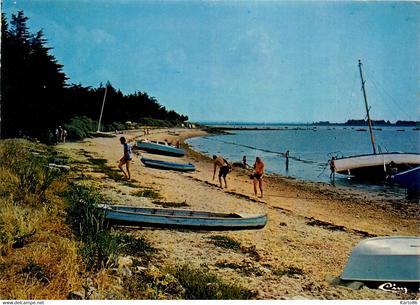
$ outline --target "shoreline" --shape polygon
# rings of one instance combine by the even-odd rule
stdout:
[[[370,289],[352,290],[332,286],[325,281],[326,276],[340,276],[353,246],[366,237],[386,235],[417,235],[418,209],[413,206],[401,213],[401,204],[385,202],[374,198],[365,198],[365,194],[355,195],[341,189],[293,180],[269,174],[265,178],[265,197],[261,199],[254,197],[252,183],[245,170],[235,168],[228,176],[228,189],[219,189],[217,178],[212,182],[213,167],[210,158],[194,150],[185,143],[186,139],[207,134],[201,129],[155,129],[147,138],[155,140],[181,141],[187,156],[176,159],[196,165],[196,172],[184,173],[147,168],[137,158],[133,159],[131,170],[133,179],[130,183],[113,181],[97,171],[85,169],[83,173],[91,178],[114,203],[150,207],[154,207],[162,202],[183,203],[187,209],[227,212],[237,212],[257,214],[264,213],[268,215],[268,224],[261,230],[209,232],[188,230],[130,229],[130,234],[147,237],[159,251],[153,264],[160,266],[179,264],[183,263],[196,266],[204,266],[225,279],[237,282],[256,292],[256,299],[289,299],[298,298],[321,299],[380,299],[397,298],[401,296]],[[84,161],[87,155],[107,160],[109,166],[116,168],[116,162],[121,156],[121,146],[116,138],[93,138],[81,142],[67,143],[58,147],[66,153]],[[209,238],[215,234],[235,239],[241,246],[240,250],[231,250],[218,247],[209,242]],[[152,190],[158,194],[158,199],[139,197],[134,194],[143,189]],[[146,137],[140,131],[130,131],[122,134],[130,141]],[[298,274],[286,274],[283,270],[300,270]],[[171,157],[152,155],[156,158],[167,159]]]
[[[279,173],[267,170],[265,176],[270,180],[280,179],[284,183],[288,183],[294,185],[304,185],[305,187],[316,191],[320,188],[327,189],[339,193],[345,192],[353,195],[365,197],[365,196],[369,199],[387,201],[391,202],[399,200],[405,203],[413,203],[413,201],[407,200],[403,193],[396,193],[388,194],[387,190],[374,190],[367,185],[369,187],[363,188],[357,188],[357,186],[343,185],[337,182],[334,186],[330,183],[325,181],[319,181],[303,179],[298,177],[285,176]],[[185,138],[183,141],[188,149],[202,155],[202,157],[211,162],[211,158],[204,153],[194,149],[192,146],[184,142],[187,140],[194,137],[200,137],[204,135],[198,135]],[[213,134],[210,132],[205,135],[220,135],[217,132]],[[235,167],[235,170],[243,171],[245,170],[239,167]],[[232,162],[239,162],[239,160],[229,160]],[[339,179],[345,179],[342,177],[335,177]],[[284,155],[282,152],[278,154]]]

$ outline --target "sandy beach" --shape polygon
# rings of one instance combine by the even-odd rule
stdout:
[[[117,204],[153,207],[159,206],[157,202],[183,202],[188,209],[227,212],[240,212],[256,214],[266,213],[269,219],[265,228],[258,230],[215,232],[145,228],[129,229],[130,234],[146,236],[158,250],[153,262],[157,266],[184,263],[196,266],[205,266],[225,279],[239,283],[255,291],[257,299],[399,299],[405,296],[364,287],[358,291],[343,287],[334,287],[326,281],[326,276],[340,276],[353,246],[366,237],[393,235],[418,235],[418,205],[355,189],[331,186],[323,183],[305,182],[270,174],[264,178],[265,196],[261,199],[254,196],[252,182],[248,176],[249,171],[236,167],[228,176],[228,189],[219,189],[217,178],[212,181],[213,165],[210,159],[190,149],[184,142],[187,138],[206,135],[205,131],[197,129],[155,129],[146,137],[150,140],[167,140],[174,143],[179,139],[188,154],[179,160],[195,164],[196,172],[184,173],[147,168],[138,159],[139,154],[166,160],[174,159],[135,151],[131,168],[132,184],[115,181],[88,166],[72,165],[72,170],[92,178],[102,192]],[[89,158],[107,159],[107,166],[117,167],[117,161],[122,157],[122,149],[118,137],[124,135],[132,145],[135,140],[145,138],[142,131],[126,131],[114,138],[104,137],[88,139],[82,142],[62,144],[56,147],[76,161],[85,161]],[[231,250],[218,247],[211,243],[209,237],[215,235],[229,236],[242,244],[240,250]],[[141,188],[151,189],[160,195],[158,200],[134,195]]]

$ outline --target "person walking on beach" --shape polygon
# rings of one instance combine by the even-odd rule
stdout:
[[[123,146],[124,155],[123,156],[119,161],[119,166],[118,164],[119,169],[123,172],[125,177],[129,180],[131,179],[130,169],[130,162],[132,159],[131,152],[131,148],[127,142],[126,141],[125,137],[120,137],[120,141]],[[125,172],[123,168],[122,168],[125,163],[126,167],[127,173]]]
[[[229,172],[230,172],[231,168],[231,167],[228,161],[226,161],[223,157],[219,156],[213,155],[214,169],[213,176],[213,180],[214,180],[216,172],[217,166],[220,166],[218,178],[219,177],[220,188],[223,188],[222,183],[222,176],[225,183],[225,188],[227,188],[227,184],[226,177]]]
[[[334,184],[335,186],[335,174],[336,170],[335,165],[335,158],[333,155],[330,161],[330,172],[331,170],[330,176],[330,180],[333,186]]]
[[[258,196],[257,189],[257,183],[258,181],[260,191],[261,193],[261,198],[263,198],[263,182],[264,168],[264,164],[260,157],[256,157],[256,160],[254,164],[254,171],[252,175],[254,182],[254,192],[255,196]]]

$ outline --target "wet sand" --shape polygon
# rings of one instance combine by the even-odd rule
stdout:
[[[204,131],[196,129],[161,129],[151,131],[147,138],[151,140],[167,140],[174,143],[179,139],[188,154],[182,158],[162,157],[141,152],[142,155],[159,159],[193,163],[197,170],[191,173],[183,173],[146,168],[136,155],[131,167],[132,177],[137,188],[129,184],[114,181],[103,174],[85,169],[79,169],[96,181],[102,192],[112,199],[113,203],[156,207],[155,199],[134,196],[139,186],[155,190],[160,196],[158,201],[185,203],[188,209],[228,212],[240,212],[256,214],[266,213],[269,219],[265,228],[258,230],[210,232],[186,230],[152,229],[131,229],[130,233],[146,236],[159,251],[154,259],[156,266],[185,263],[199,267],[204,265],[222,277],[239,283],[257,292],[256,299],[402,299],[404,295],[384,292],[364,287],[360,290],[332,286],[325,280],[326,276],[340,276],[353,246],[363,239],[371,236],[398,235],[418,235],[418,204],[390,199],[381,195],[342,187],[335,187],[322,183],[304,182],[269,174],[264,179],[265,195],[263,199],[254,196],[252,181],[248,178],[249,171],[236,167],[228,176],[228,189],[220,189],[217,177],[212,181],[213,167],[210,159],[192,150],[182,142],[189,137],[206,135]],[[109,166],[115,167],[122,154],[122,147],[119,143],[118,138],[97,138],[58,146],[64,153],[82,161],[89,155],[107,160]],[[211,243],[209,236],[222,235],[230,237],[241,243],[241,249],[235,250],[220,248]],[[122,134],[130,141],[145,138],[142,131],[132,131]]]

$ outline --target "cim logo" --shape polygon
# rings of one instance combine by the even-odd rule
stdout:
[[[387,282],[387,283],[382,284],[377,288],[379,289],[388,292],[402,292],[407,293],[408,291],[409,290],[405,287],[399,287],[394,283]]]

